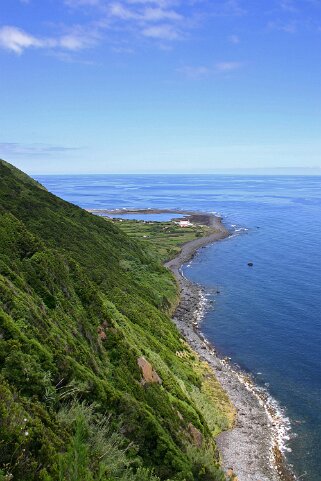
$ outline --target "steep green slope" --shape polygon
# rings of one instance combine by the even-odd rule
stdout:
[[[230,404],[212,374],[183,341],[167,315],[177,296],[176,286],[172,277],[145,247],[131,239],[114,225],[52,195],[27,176],[5,162],[0,162],[0,480],[91,481],[205,480],[212,481],[225,479],[219,469],[213,434],[229,426]]]

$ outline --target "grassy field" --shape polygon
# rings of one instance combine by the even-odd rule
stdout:
[[[212,228],[205,226],[195,225],[191,227],[181,227],[173,222],[150,222],[122,219],[121,220],[115,219],[113,222],[117,224],[117,226],[131,237],[148,244],[149,248],[151,248],[163,262],[176,256],[180,251],[182,245],[197,238],[206,236],[213,232]]]

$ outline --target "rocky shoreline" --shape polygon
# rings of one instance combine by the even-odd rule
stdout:
[[[212,368],[217,378],[229,396],[237,411],[235,426],[230,430],[222,433],[217,437],[217,442],[221,455],[223,469],[227,472],[237,474],[237,481],[295,481],[295,477],[287,465],[282,450],[282,439],[286,434],[287,427],[281,413],[276,405],[266,392],[255,386],[250,377],[233,367],[229,361],[219,358],[214,348],[204,337],[199,329],[199,324],[204,314],[206,302],[202,287],[191,282],[182,273],[181,269],[184,264],[189,261],[200,248],[211,243],[227,238],[230,234],[223,225],[220,218],[210,215],[211,219],[211,226],[216,230],[208,236],[194,240],[184,245],[179,255],[165,264],[173,273],[177,280],[180,290],[180,302],[174,314],[173,320],[184,337],[190,345]]]

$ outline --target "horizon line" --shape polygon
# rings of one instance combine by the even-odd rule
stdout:
[[[33,176],[72,176],[76,175],[81,176],[98,175],[96,176],[105,175],[176,175],[188,176],[195,175],[236,175],[240,176],[245,175],[254,176],[258,175],[263,176],[273,176],[277,175],[284,176],[293,176],[314,177],[321,176],[321,169],[315,169],[315,172],[303,172],[307,168],[302,168],[302,174],[300,172],[300,168],[291,170],[298,170],[295,173],[290,170],[265,172],[264,169],[260,170],[245,169],[241,171],[228,170],[216,171],[210,171],[206,172],[202,171],[188,172],[179,171],[175,172],[168,172],[164,171],[158,172],[145,172],[147,171],[139,172],[26,172],[28,175]]]

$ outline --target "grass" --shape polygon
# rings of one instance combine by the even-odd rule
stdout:
[[[212,233],[213,229],[207,226],[195,225],[191,227],[181,227],[173,222],[149,222],[121,219],[112,221],[124,232],[134,239],[138,240],[146,245],[164,262],[176,256],[180,251],[182,245],[197,238],[206,236]]]

